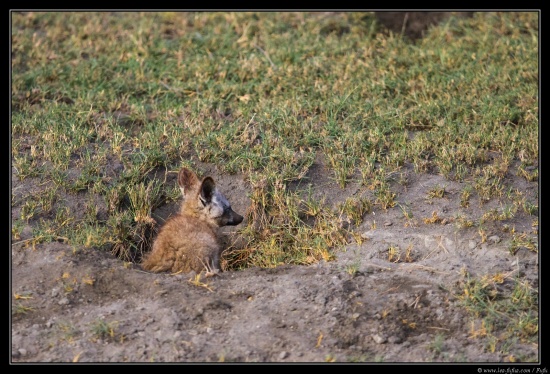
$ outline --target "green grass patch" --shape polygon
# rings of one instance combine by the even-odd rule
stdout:
[[[20,208],[20,218],[12,231],[17,237],[23,220],[34,228],[37,242],[64,239],[74,246],[98,246],[131,260],[148,250],[155,228],[150,214],[155,208],[178,198],[178,190],[150,177],[154,171],[179,169],[182,163],[192,163],[193,158],[216,165],[228,173],[242,173],[251,186],[252,205],[247,226],[239,229],[246,246],[228,255],[227,266],[234,269],[251,266],[275,266],[282,263],[305,264],[332,257],[333,251],[351,240],[349,228],[342,224],[342,216],[354,225],[360,224],[364,213],[373,208],[392,209],[397,203],[393,177],[407,164],[417,172],[438,173],[451,180],[468,180],[469,186],[461,192],[461,205],[467,208],[473,195],[483,204],[506,196],[505,174],[510,172],[529,182],[538,181],[538,12],[480,12],[472,18],[452,18],[431,29],[424,38],[412,44],[399,36],[383,34],[371,12],[314,13],[270,12],[16,12],[11,13],[12,48],[11,147],[13,173],[19,182],[49,183],[47,191],[38,195],[29,193],[12,200],[12,206]],[[291,191],[289,184],[304,177],[319,154],[340,188],[358,180],[373,191],[373,201],[347,201],[338,209],[307,199],[307,191]],[[108,217],[101,219],[91,199],[81,213],[65,210],[60,193],[74,196],[95,194],[104,198]],[[539,208],[526,200],[518,211],[534,215]],[[427,192],[430,199],[444,196],[443,187]],[[513,246],[529,245],[518,238]],[[518,198],[506,204],[520,204]]]
[[[539,326],[538,317],[539,304],[538,291],[528,281],[517,276],[512,278],[506,274],[499,273],[475,278],[466,273],[464,281],[460,284],[457,299],[471,314],[470,334],[473,338],[484,339],[487,351],[494,352],[498,351],[504,354],[514,354],[509,351],[510,345],[515,341],[529,342],[538,345],[538,330]]]

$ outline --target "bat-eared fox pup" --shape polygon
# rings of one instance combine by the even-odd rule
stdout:
[[[217,189],[214,181],[210,176],[200,180],[194,172],[186,168],[182,168],[178,175],[178,182],[183,198],[179,212],[166,221],[155,239],[152,250],[142,263],[142,269],[153,272],[187,272],[194,271],[198,274],[205,269],[207,275],[214,275],[221,271],[220,264],[220,258],[223,247],[219,240],[218,229],[223,226],[240,224],[243,220],[242,216],[233,211],[227,199]]]

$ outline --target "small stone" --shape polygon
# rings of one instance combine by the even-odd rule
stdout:
[[[462,323],[463,321],[463,317],[458,313],[456,313],[451,319],[451,324],[458,325]]]
[[[500,242],[501,240],[500,236],[494,235],[488,238],[489,241],[495,244]]]
[[[18,353],[22,356],[28,355],[27,354],[27,350],[23,348],[20,348],[18,351]]]
[[[388,342],[392,344],[398,344],[402,342],[402,339],[398,336],[391,336],[388,338]]]
[[[371,231],[367,231],[361,234],[361,238],[366,239],[372,239],[374,235]]]
[[[387,340],[388,339],[384,336],[378,335],[379,334],[376,334],[372,335],[373,340],[378,344],[384,344]]]
[[[287,358],[289,354],[287,353],[289,352],[283,351],[279,354],[279,359],[282,359],[280,360]]]
[[[391,226],[392,224],[393,223],[389,221],[385,221],[387,222],[384,222],[384,226]]]
[[[53,290],[52,288],[51,295],[53,297],[57,297],[59,293],[59,289],[58,288],[54,288]]]
[[[70,303],[69,299],[65,297],[66,298],[62,298],[58,303],[60,305],[68,305]]]
[[[469,240],[468,245],[469,245],[469,249],[473,250],[474,249],[476,248],[477,244],[475,240]]]

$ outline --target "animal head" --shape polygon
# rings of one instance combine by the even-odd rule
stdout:
[[[206,177],[201,181],[194,172],[186,168],[182,168],[178,175],[178,184],[183,196],[182,211],[189,207],[198,212],[200,216],[209,221],[214,223],[219,227],[228,225],[232,226],[240,224],[243,220],[242,216],[233,211],[230,204],[222,193],[218,190],[214,181],[211,177]]]

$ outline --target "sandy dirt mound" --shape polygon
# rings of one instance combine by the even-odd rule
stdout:
[[[409,183],[399,194],[398,202],[406,202],[417,221],[407,219],[398,206],[388,210],[374,209],[355,230],[363,239],[337,252],[336,260],[309,266],[282,266],[272,269],[251,268],[241,271],[232,271],[196,282],[191,274],[150,274],[97,249],[74,251],[68,245],[56,242],[38,245],[35,249],[24,246],[24,242],[12,245],[12,304],[32,308],[12,316],[12,361],[17,362],[146,362],[216,362],[220,361],[267,362],[383,361],[388,362],[428,361],[501,362],[504,355],[488,352],[482,339],[475,339],[471,333],[474,320],[455,302],[456,286],[466,271],[473,276],[499,272],[526,276],[535,285],[538,281],[538,255],[524,249],[511,257],[506,249],[510,239],[506,234],[493,235],[482,244],[475,230],[458,230],[451,222],[459,203],[456,194],[461,186],[436,175],[411,174]],[[335,186],[323,165],[315,163],[308,177],[314,193],[322,195],[328,204],[336,204],[347,195],[369,194],[355,183],[342,190]],[[221,176],[214,167],[205,172],[217,179],[236,210],[247,210],[246,185],[239,176]],[[427,200],[426,193],[432,186],[446,182],[447,198]],[[514,352],[536,357],[537,347],[517,341]],[[176,210],[177,203],[159,208],[155,215],[166,217]],[[422,219],[431,217],[435,210],[441,220],[431,224],[422,223]],[[387,255],[390,247],[397,248],[394,258]],[[522,187],[535,193],[536,185]],[[480,209],[478,204],[471,203],[472,209]]]

